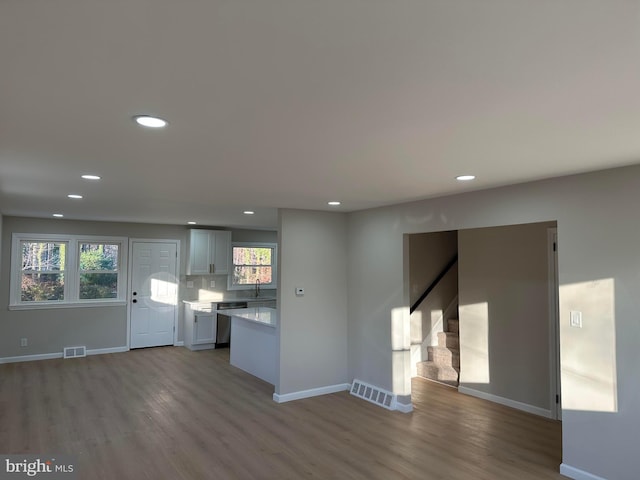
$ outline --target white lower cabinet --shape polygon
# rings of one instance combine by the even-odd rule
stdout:
[[[215,343],[216,339],[216,324],[217,314],[211,313],[196,313],[194,321],[194,329],[193,344],[200,344]]]
[[[196,350],[211,349],[215,348],[217,324],[217,312],[214,310],[207,311],[204,309],[195,308],[190,305],[186,305],[185,312],[185,346],[191,350]]]

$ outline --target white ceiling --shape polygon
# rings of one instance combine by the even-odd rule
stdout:
[[[640,11],[638,1],[579,0],[1,0],[0,5],[0,208],[3,214],[46,217],[57,211],[69,218],[185,224],[189,219],[208,225],[275,228],[277,207],[328,210],[327,200],[342,200],[340,211],[350,211],[440,195],[640,162]],[[171,123],[162,131],[141,129],[130,118],[141,113],[160,115]],[[453,179],[460,173],[475,173],[477,181],[461,184]],[[91,184],[79,178],[82,173],[102,174],[103,181]],[[67,193],[85,194],[81,201],[68,200]],[[246,208],[257,211],[252,218],[241,214]]]

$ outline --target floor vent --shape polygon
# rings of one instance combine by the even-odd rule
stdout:
[[[84,346],[77,346],[75,347],[65,347],[64,350],[63,354],[63,358],[68,359],[66,358],[71,358],[86,357],[86,347]]]
[[[396,410],[396,396],[392,393],[379,388],[356,379],[353,380],[350,392],[353,395],[390,410]]]

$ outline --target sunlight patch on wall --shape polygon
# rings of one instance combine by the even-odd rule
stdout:
[[[422,343],[423,336],[422,335],[422,330],[423,316],[421,310],[415,310],[410,316],[410,330],[411,344],[413,345]]]
[[[392,373],[393,393],[400,395],[410,395],[411,391],[411,330],[409,308],[407,307],[392,308],[391,315],[392,367]]]
[[[410,350],[410,321],[408,308],[402,307],[404,308],[393,308],[391,314],[391,325],[392,333],[391,331],[392,349],[393,351],[404,350]]]
[[[444,331],[443,322],[443,309],[435,309],[430,312],[431,314],[431,328],[429,332],[424,341],[424,354],[426,355],[426,346],[438,346],[438,332]]]
[[[222,292],[218,292],[204,289],[199,289],[198,299],[207,302],[221,301],[224,299],[224,295]]]
[[[416,309],[410,316],[410,332],[411,344],[410,351],[411,349],[410,359],[411,377],[417,376],[417,363],[423,361],[422,346],[422,312]]]
[[[392,392],[398,395],[411,395],[411,354],[410,350],[392,351],[392,363],[393,387]]]
[[[560,322],[562,405],[563,410],[572,410],[606,412],[617,412],[617,392],[615,302],[614,280],[610,278],[560,286]],[[577,314],[574,314],[573,326],[571,311],[580,313],[582,327],[577,325]]]
[[[459,306],[460,334],[460,383],[490,383],[489,342],[489,315],[487,302]]]

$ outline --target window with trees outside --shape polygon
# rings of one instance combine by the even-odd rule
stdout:
[[[79,247],[79,296],[80,300],[86,300],[112,298],[117,298],[118,294],[118,262],[119,244],[97,243],[81,243]]]
[[[277,248],[275,244],[239,243],[232,244],[232,272],[229,276],[229,288],[247,288],[258,284],[262,287],[273,288],[277,287],[276,266],[276,260]]]
[[[125,287],[126,281],[122,266],[126,264],[126,239],[118,237],[86,237],[55,235],[14,234],[12,246],[11,297],[10,307],[40,308],[45,307],[83,305],[94,303],[124,302],[126,295]]]

